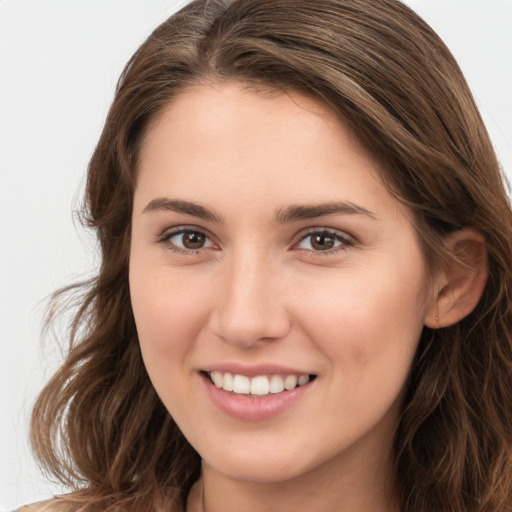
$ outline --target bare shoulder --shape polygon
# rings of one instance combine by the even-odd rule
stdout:
[[[75,507],[69,503],[65,503],[62,499],[57,498],[42,502],[35,503],[30,505],[24,506],[16,510],[15,512],[74,512]]]

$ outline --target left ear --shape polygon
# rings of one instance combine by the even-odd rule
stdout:
[[[436,280],[433,298],[425,319],[425,326],[432,328],[446,327],[456,323],[473,311],[481,297],[487,281],[488,272],[487,267],[487,253],[485,239],[479,232],[471,229],[464,229],[448,235],[445,239],[445,248],[454,256],[454,260],[445,264]]]

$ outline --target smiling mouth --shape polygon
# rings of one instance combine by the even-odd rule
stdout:
[[[210,372],[203,372],[217,388],[240,395],[256,397],[263,397],[273,394],[277,394],[292,390],[298,387],[303,386],[314,380],[317,376],[312,374],[292,375],[263,375],[250,378],[244,375],[234,374],[227,372],[214,371]]]

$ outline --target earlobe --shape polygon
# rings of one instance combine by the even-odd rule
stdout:
[[[463,229],[447,236],[445,240],[445,247],[453,256],[453,260],[445,264],[438,279],[431,305],[425,319],[425,326],[432,328],[447,327],[456,323],[472,312],[478,303],[486,285],[488,273],[487,266],[487,253],[485,239],[480,233],[471,229]]]

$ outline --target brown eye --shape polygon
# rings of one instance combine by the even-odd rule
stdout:
[[[206,237],[203,233],[195,232],[186,232],[181,235],[182,237],[182,243],[185,248],[190,249],[198,249],[203,247],[206,241]]]
[[[200,231],[188,229],[180,229],[180,230],[172,232],[163,236],[161,241],[177,251],[191,251],[209,248],[214,246],[214,245],[208,236],[204,233]]]
[[[315,234],[311,236],[311,245],[313,249],[322,251],[323,250],[327,250],[333,248],[336,242],[333,236],[329,234]]]
[[[325,231],[315,231],[317,232],[312,232],[303,237],[300,241],[298,245],[299,248],[315,252],[326,252],[332,250],[342,249],[353,244],[352,240],[348,237],[346,237],[337,232]]]

